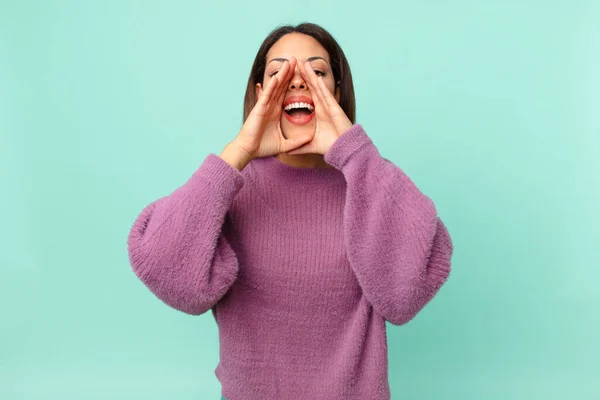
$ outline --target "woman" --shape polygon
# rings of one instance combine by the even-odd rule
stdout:
[[[342,50],[328,32],[313,23],[277,28],[267,37],[258,52],[252,68],[245,97],[243,126],[237,137],[228,144],[219,156],[210,153],[188,181],[171,194],[148,205],[137,218],[127,240],[132,270],[156,296],[171,307],[196,316],[211,309],[219,328],[220,360],[215,373],[222,385],[222,395],[229,400],[300,399],[389,399],[386,320],[395,325],[407,324],[434,296],[449,276],[453,244],[432,203],[396,165],[382,157],[361,126],[354,123],[354,92],[349,66]]]

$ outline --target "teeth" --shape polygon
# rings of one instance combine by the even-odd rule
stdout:
[[[308,111],[313,111],[315,107],[307,103],[301,102],[294,102],[296,103],[291,103],[287,105],[284,109],[286,111],[293,109],[300,108],[306,108],[310,110]]]

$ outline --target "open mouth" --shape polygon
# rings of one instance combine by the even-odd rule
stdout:
[[[289,105],[284,108],[285,112],[289,115],[296,118],[303,117],[310,115],[314,110],[314,106],[307,103],[299,102],[289,104]]]
[[[307,123],[313,118],[314,114],[314,104],[311,99],[305,96],[293,96],[286,99],[283,105],[286,118],[291,122],[298,125],[302,125]]]

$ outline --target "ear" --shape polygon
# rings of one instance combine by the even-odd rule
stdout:
[[[255,90],[256,99],[258,99],[259,98],[261,93],[262,93],[262,87],[261,83],[256,83]]]
[[[340,87],[339,85],[341,81],[338,81],[336,85],[334,96],[337,102],[339,103],[341,95],[340,94]]]

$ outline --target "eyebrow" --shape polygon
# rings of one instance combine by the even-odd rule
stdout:
[[[329,64],[327,60],[324,58],[320,56],[314,56],[307,59],[308,62],[311,62],[315,60],[319,59],[323,60]],[[290,61],[286,58],[272,58],[267,64],[267,66],[270,62],[275,61],[281,61],[279,62]]]

